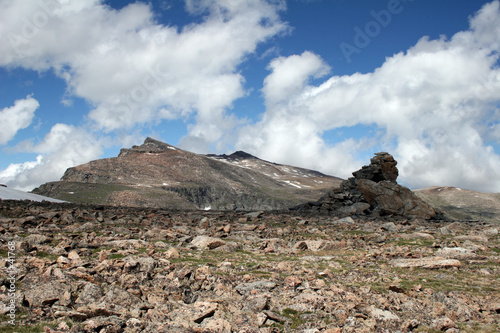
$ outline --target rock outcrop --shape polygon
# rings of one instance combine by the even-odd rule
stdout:
[[[352,177],[342,182],[340,188],[333,190],[318,201],[313,203],[308,203],[297,208],[300,209],[311,209],[331,212],[335,215],[350,215],[369,214],[373,216],[379,216],[394,215],[408,217],[415,217],[428,219],[436,215],[434,208],[422,200],[407,188],[397,184],[396,180],[398,176],[397,161],[394,160],[393,156],[385,152],[378,152],[371,160],[370,165],[364,166],[359,170],[354,172]]]

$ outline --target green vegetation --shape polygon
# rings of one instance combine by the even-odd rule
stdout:
[[[38,251],[36,255],[37,257],[42,258],[47,258],[51,260],[58,260],[56,259],[60,256],[57,255],[48,253],[44,251]]]
[[[108,184],[80,183],[72,182],[63,182],[58,184],[54,194],[52,194],[53,197],[62,200],[79,203],[101,205],[107,203],[111,194],[115,192],[128,190],[129,191],[138,191],[133,187],[124,185]]]
[[[286,309],[283,309],[281,315],[291,320],[290,328],[292,329],[296,329],[302,325],[307,322],[305,320],[300,317],[305,314],[309,314],[311,312],[300,312],[293,309],[288,308],[284,308]]]
[[[421,268],[416,268],[412,270],[411,274],[405,274],[401,282],[401,288],[408,291],[417,285],[422,285],[422,290],[428,288],[436,292],[465,292],[472,294],[483,296],[491,295],[492,292],[500,292],[500,287],[494,278],[481,278],[477,277],[472,279],[469,272],[447,270],[443,272]]]
[[[119,253],[112,253],[107,256],[108,259],[121,259],[125,257],[127,257],[123,254]]]

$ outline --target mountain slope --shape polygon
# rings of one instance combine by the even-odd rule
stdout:
[[[490,222],[500,223],[500,193],[485,193],[452,187],[432,187],[413,191],[415,194],[433,206],[441,210],[451,218],[461,220],[484,220]]]
[[[203,155],[191,153],[147,137],[143,145],[121,150],[118,157],[98,160],[68,169],[60,181],[45,184],[34,190],[35,193],[75,202],[146,207],[157,207],[175,209],[283,209],[307,201],[318,199],[331,188],[339,186],[341,179],[325,175],[315,171],[268,162],[241,151],[228,155]]]

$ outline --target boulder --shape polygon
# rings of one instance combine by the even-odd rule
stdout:
[[[206,236],[201,235],[203,236],[198,236],[193,239],[190,244],[193,247],[205,250],[211,250],[224,245],[227,243],[219,238]]]
[[[377,183],[373,181],[365,179],[357,180],[357,187],[358,189],[377,215],[396,215],[421,218],[428,219],[436,214],[434,210],[428,203],[423,201],[407,188],[390,181],[382,181]]]

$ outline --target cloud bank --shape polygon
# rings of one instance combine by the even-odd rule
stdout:
[[[262,92],[266,99],[267,110],[260,121],[245,128],[239,138],[237,146],[256,153],[264,158],[301,165],[346,177],[360,165],[356,157],[359,150],[376,144],[392,152],[399,162],[400,180],[411,187],[422,187],[436,185],[454,185],[486,191],[500,191],[500,159],[491,144],[499,143],[500,101],[500,70],[498,64],[500,45],[500,18],[499,1],[484,6],[470,21],[470,29],[456,34],[449,39],[431,40],[425,37],[407,51],[390,57],[372,73],[328,77],[320,85],[311,85],[307,81],[323,75],[328,67],[319,56],[309,52],[273,60],[270,66],[271,74],[266,78]],[[366,136],[359,139],[348,138],[334,146],[325,142],[324,133],[358,125],[374,126],[384,135]]]
[[[166,26],[156,23],[151,6],[143,3],[133,3],[119,10],[112,9],[99,0],[72,1],[54,0],[21,0],[17,1],[0,1],[0,66],[25,68],[41,72],[52,71],[67,83],[67,98],[81,97],[95,107],[88,112],[89,124],[78,128],[62,124],[56,125],[42,143],[34,146],[41,149],[54,133],[60,133],[62,129],[75,133],[88,131],[90,137],[125,132],[134,127],[174,119],[195,119],[184,140],[186,149],[201,150],[213,142],[227,140],[223,137],[240,121],[226,112],[235,100],[245,95],[244,78],[237,69],[247,55],[255,51],[258,44],[289,29],[287,24],[281,21],[278,13],[285,8],[281,1],[247,0],[205,1],[186,1],[186,10],[202,20],[182,27]],[[34,187],[44,181],[58,179],[62,174],[61,167],[84,162],[101,149],[87,151],[87,143],[72,140],[69,134],[58,137],[63,141],[57,150],[49,149],[36,161],[11,166],[2,172],[0,180],[18,188]],[[16,131],[2,134],[1,140],[6,143]],[[76,158],[67,145],[82,153]],[[61,159],[60,165],[53,169],[56,157]],[[25,120],[17,126],[27,126]]]
[[[52,180],[57,180],[63,175],[67,168],[84,163],[98,158],[102,153],[102,144],[85,130],[74,126],[63,124],[55,124],[42,141],[36,144],[29,142],[24,142],[20,148],[23,151],[37,154],[36,161],[31,161],[23,163],[15,163],[11,164],[4,170],[0,171],[0,183],[9,184],[18,189],[26,191],[30,191],[36,186]]]
[[[498,64],[500,48],[500,8],[498,0],[489,3],[471,18],[469,30],[435,40],[424,37],[407,51],[391,56],[373,72],[335,77],[329,64],[311,50],[271,60],[268,66],[270,73],[265,79],[261,90],[266,109],[254,123],[230,113],[233,102],[246,96],[245,79],[238,68],[260,44],[289,31],[288,25],[279,18],[285,7],[284,2],[259,0],[186,1],[186,10],[198,21],[183,27],[167,26],[157,23],[151,7],[143,3],[131,4],[119,10],[112,9],[98,0],[75,1],[39,0],[0,1],[0,66],[25,68],[41,72],[52,71],[67,83],[67,98],[82,97],[92,106],[87,115],[88,123],[79,127],[57,123],[41,142],[26,144],[19,148],[39,155],[36,161],[12,165],[0,173],[0,181],[19,188],[28,189],[46,181],[59,179],[66,167],[100,157],[106,137],[148,124],[180,119],[191,119],[187,134],[181,141],[183,148],[206,153],[209,146],[226,147],[228,143],[265,159],[317,169],[326,173],[344,177],[368,162],[360,157],[359,152],[381,148],[390,151],[399,161],[400,181],[409,186],[451,185],[486,191],[500,192],[500,158],[493,146],[500,144],[500,70]],[[39,104],[29,95],[26,99],[2,110],[11,123],[6,131],[1,131],[0,144],[5,144],[14,137],[18,130],[29,125]],[[332,143],[327,136],[358,126],[372,128],[373,132]]]

